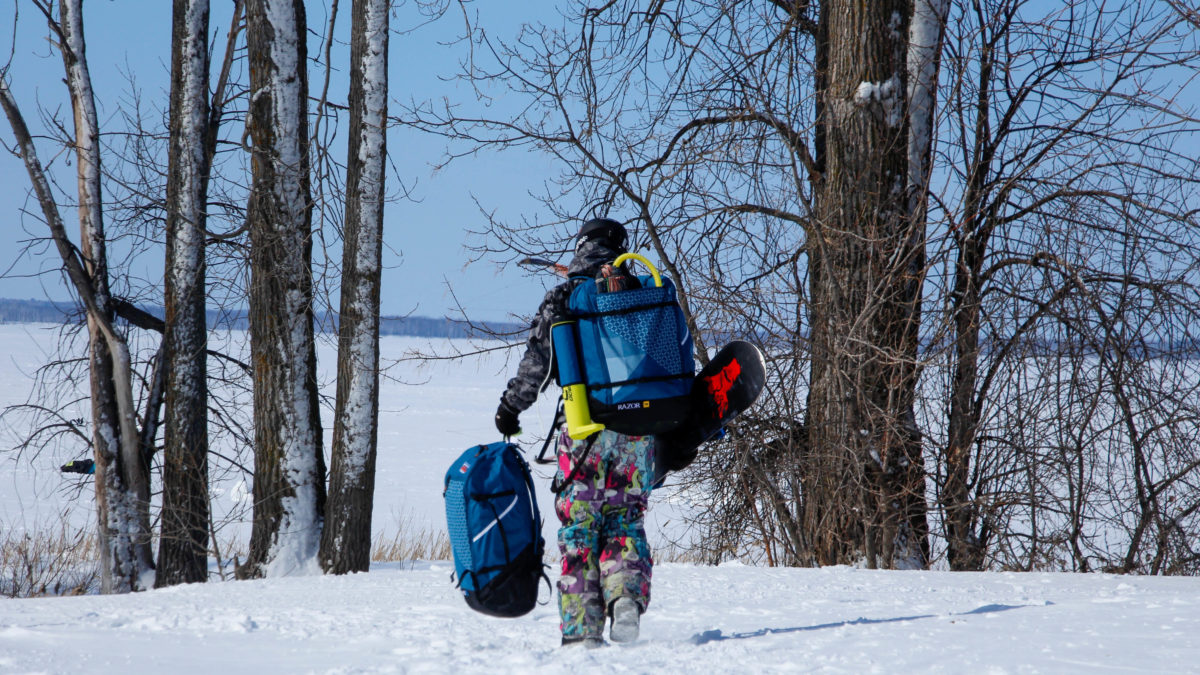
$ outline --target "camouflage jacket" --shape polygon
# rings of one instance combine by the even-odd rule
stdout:
[[[568,275],[572,278],[554,287],[547,292],[532,321],[524,355],[520,362],[516,376],[509,381],[500,399],[512,409],[521,412],[528,409],[549,384],[552,373],[550,335],[551,326],[567,316],[567,301],[579,277],[593,277],[602,265],[613,261],[622,251],[612,249],[600,241],[585,241],[580,243],[568,268]]]

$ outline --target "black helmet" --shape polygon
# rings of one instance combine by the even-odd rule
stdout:
[[[604,218],[594,218],[584,223],[577,237],[577,244],[590,240],[603,240],[610,244],[612,248],[624,250],[626,246],[627,233],[623,225],[615,220]]]

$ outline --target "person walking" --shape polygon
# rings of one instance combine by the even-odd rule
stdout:
[[[564,423],[557,442],[556,513],[561,523],[557,538],[562,560],[562,573],[557,584],[563,646],[603,647],[605,620],[611,621],[609,639],[621,643],[637,640],[640,628],[640,616],[649,606],[653,560],[645,535],[644,519],[654,473],[654,436],[629,436],[606,429],[579,441],[571,438]],[[509,380],[495,415],[496,428],[507,438],[520,432],[519,415],[532,405],[551,377],[551,326],[568,316],[567,302],[575,284],[592,281],[604,266],[626,251],[627,233],[622,224],[605,217],[585,221],[578,235],[574,255],[568,267],[568,280],[548,291],[533,319],[526,348],[515,377]]]

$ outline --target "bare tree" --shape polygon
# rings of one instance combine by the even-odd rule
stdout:
[[[325,498],[325,475],[317,387],[313,327],[311,258],[312,246],[307,107],[308,90],[305,10],[301,0],[253,0],[246,2],[247,36],[251,88],[246,137],[251,141],[253,180],[246,217],[251,241],[250,327],[254,377],[255,443],[254,520],[248,557],[239,572],[242,576],[282,575],[307,569],[316,564]]]
[[[1167,0],[1168,4],[1174,9],[1192,26],[1200,31],[1200,9],[1186,6],[1185,3],[1179,0]]]
[[[208,77],[209,57],[207,44],[209,0],[175,0],[172,35],[171,133],[166,217],[165,332],[164,341],[166,384],[163,465],[163,499],[156,585],[207,581],[208,529],[207,335],[205,297],[205,238],[209,141]]]
[[[922,268],[923,219],[909,217],[910,198],[927,179],[909,179],[907,154],[908,3],[873,6],[860,17],[848,5],[823,3],[817,20],[810,2],[661,3],[629,1],[579,5],[565,30],[527,26],[518,40],[507,44],[477,33],[476,69],[467,76],[483,93],[504,87],[501,105],[519,94],[525,104],[513,120],[498,114],[414,110],[415,123],[465,143],[464,154],[487,148],[539,148],[563,160],[563,175],[545,191],[552,224],[593,210],[628,214],[637,241],[648,245],[682,291],[702,362],[709,343],[733,333],[763,340],[775,372],[761,419],[738,427],[749,436],[699,465],[708,480],[760,490],[764,526],[786,535],[784,559],[793,565],[868,559],[872,565],[923,566],[928,558],[922,451],[913,413]],[[486,246],[517,255],[553,251],[567,232],[492,222]],[[712,498],[729,506],[746,502],[725,493]],[[728,555],[729,544],[714,545],[715,555]],[[734,506],[707,512],[733,514]],[[813,354],[811,376],[803,371]]]
[[[326,572],[344,573],[369,569],[379,402],[379,323],[386,146],[389,4],[388,0],[354,0],[351,43],[349,146],[347,162],[346,210],[342,271],[338,361],[338,382],[328,502],[321,544],[321,563]]]
[[[113,325],[113,304],[108,288],[108,269],[101,203],[100,132],[87,62],[80,0],[65,0],[59,7],[59,18],[55,21],[51,2],[35,2],[57,39],[63,58],[74,116],[74,153],[76,157],[81,242],[78,248],[68,239],[57,205],[26,124],[4,78],[0,97],[70,283],[86,309],[89,335],[89,359],[98,528],[101,545],[101,591],[109,594],[149,588],[153,567],[150,540],[148,463],[137,427],[130,352],[124,338]]]
[[[1177,346],[1189,342],[1197,306],[1195,219],[1197,191],[1195,158],[1180,150],[1198,133],[1169,74],[1196,53],[1195,41],[1177,31],[1179,18],[1155,3],[1070,2],[1040,11],[1025,3],[999,0],[955,8],[950,44],[945,156],[948,178],[939,195],[945,226],[932,242],[948,300],[944,305],[952,350],[942,372],[946,387],[945,434],[934,443],[938,465],[937,489],[943,513],[948,559],[952,569],[982,569],[988,566],[1147,569],[1136,562],[1149,541],[1175,539],[1175,513],[1194,514],[1194,500],[1166,501],[1182,483],[1196,480],[1194,458],[1177,443],[1195,434],[1195,387],[1156,386],[1154,373],[1169,382],[1193,368]],[[1127,536],[1122,563],[1110,547]]]

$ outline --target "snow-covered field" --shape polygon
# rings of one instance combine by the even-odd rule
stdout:
[[[1195,579],[1052,574],[959,574],[943,572],[881,572],[848,568],[774,569],[727,565],[714,568],[669,564],[655,568],[654,597],[637,644],[592,650],[558,648],[557,613],[549,604],[519,619],[493,619],[469,611],[449,582],[449,563],[418,563],[411,566],[389,565],[361,576],[296,578],[186,586],[134,595],[0,601],[0,672],[11,673],[282,673],[591,673],[837,672],[842,673],[1014,673],[1111,672],[1176,673],[1200,671],[1200,586]]]
[[[849,568],[773,569],[730,564],[712,568],[667,563],[656,567],[652,601],[638,644],[591,651],[558,648],[558,614],[550,603],[519,619],[492,619],[470,611],[452,586],[448,561],[377,565],[369,574],[344,577],[305,577],[196,585],[125,596],[0,600],[0,673],[190,673],[555,672],[1154,672],[1200,672],[1200,579],[1013,573],[881,572]],[[421,529],[442,527],[441,477],[449,463],[468,445],[496,440],[490,421],[501,388],[515,365],[494,354],[465,362],[401,363],[383,386],[375,530],[394,533],[404,519]],[[40,457],[0,455],[0,527],[9,532],[42,528],[66,509],[68,522],[88,523],[91,505],[67,500],[72,492],[55,469],[61,458],[48,451]],[[0,363],[0,406],[25,401],[29,375],[42,357],[48,334],[32,326],[0,326],[8,357]],[[652,498],[651,543],[675,534],[686,503],[666,490]],[[530,436],[543,434],[551,411],[548,401],[522,417]],[[385,361],[426,343],[412,338],[384,338]],[[543,511],[553,520],[546,469],[539,469]],[[332,350],[325,346],[320,357],[327,373],[333,368]],[[226,486],[218,500],[235,500],[245,492]],[[4,448],[11,447],[13,429],[2,430]],[[544,533],[553,543],[554,523]]]

